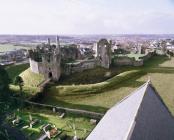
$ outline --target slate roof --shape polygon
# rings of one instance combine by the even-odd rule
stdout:
[[[87,138],[86,140],[166,140],[164,139],[170,140],[174,140],[174,120],[167,108],[154,88],[151,84],[149,80],[148,82],[147,82],[143,85],[110,109],[107,112],[98,124]]]

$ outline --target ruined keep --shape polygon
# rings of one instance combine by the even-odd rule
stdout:
[[[29,58],[31,71],[35,73],[39,73],[44,75],[45,79],[51,79],[55,81],[58,81],[60,77],[61,72],[61,68],[60,64],[61,60],[61,51],[60,46],[59,39],[60,38],[56,37],[56,45],[51,45],[50,43],[50,39],[48,39],[48,43],[46,44],[42,44],[41,46],[37,46],[36,49],[32,50],[29,50]]]
[[[102,39],[97,43],[95,45],[95,51],[96,55],[91,59],[81,59],[82,57],[82,53],[81,55],[78,47],[74,46],[75,45],[69,47],[65,46],[64,47],[60,47],[59,39],[57,36],[56,41],[56,45],[52,45],[50,44],[50,40],[49,38],[47,44],[43,44],[39,45],[33,50],[29,50],[29,58],[31,71],[35,73],[39,73],[44,75],[45,79],[50,79],[54,81],[58,81],[60,77],[60,75],[63,74],[69,75],[76,72],[81,72],[85,70],[94,68],[98,66],[104,67],[105,68],[109,68],[111,63],[111,48],[112,42],[110,41],[109,43],[106,39]],[[63,70],[61,74],[61,72],[61,69]]]
[[[112,41],[109,41],[109,42],[105,39],[101,39],[96,45],[95,50],[96,48],[96,58],[98,62],[98,66],[99,64],[100,66],[105,68],[109,68],[111,63],[111,49]]]
[[[94,68],[98,66],[99,66],[109,69],[111,62],[111,48],[112,42],[110,41],[109,43],[106,39],[102,39],[98,41],[98,42],[94,44],[93,49],[95,53],[94,56],[94,58],[90,59],[79,60],[75,60],[77,61],[72,63],[67,63],[64,68],[65,75],[66,74],[71,74],[77,72],[81,72],[85,70]]]

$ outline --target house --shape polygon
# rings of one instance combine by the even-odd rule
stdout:
[[[87,140],[174,140],[174,119],[173,117],[165,105],[150,81],[149,81],[140,87],[127,97],[114,106],[109,110],[107,112],[98,124],[87,138]]]

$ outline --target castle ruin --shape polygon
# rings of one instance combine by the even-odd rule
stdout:
[[[110,67],[111,61],[111,49],[112,41],[109,42],[105,39],[101,39],[97,44],[96,56],[99,62],[99,65],[101,65],[101,67],[108,68]]]
[[[29,50],[29,57],[31,71],[35,73],[39,73],[44,75],[45,79],[47,79],[49,78],[55,81],[58,81],[60,77],[61,71],[60,63],[61,61],[61,51],[60,46],[59,39],[57,36],[56,41],[56,45],[51,45],[50,43],[50,39],[48,39],[48,43],[46,44],[42,44],[41,46],[37,46],[36,49],[33,50]]]
[[[95,44],[94,48],[95,54],[94,58],[90,59],[80,59],[80,57],[78,48],[72,49],[67,48],[63,47],[60,47],[59,37],[57,37],[56,40],[56,45],[51,45],[50,40],[49,38],[47,44],[42,44],[38,46],[33,50],[29,50],[29,58],[31,71],[35,73],[43,74],[45,78],[46,79],[50,79],[54,81],[58,81],[60,77],[60,75],[64,73],[64,74],[68,75],[77,72],[82,72],[83,70],[95,68],[95,67],[100,66],[108,69],[110,67],[111,61],[111,48],[112,42],[110,41],[109,43],[106,39],[102,39],[97,43]],[[72,58],[76,60],[72,62],[67,62],[65,61],[66,59],[65,58],[69,59]],[[67,56],[68,52],[66,51],[70,51],[70,56]],[[61,64],[64,63],[63,65]],[[61,71],[62,68],[62,73]]]

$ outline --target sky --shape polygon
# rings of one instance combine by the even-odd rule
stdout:
[[[0,34],[174,34],[174,0],[0,0]]]

